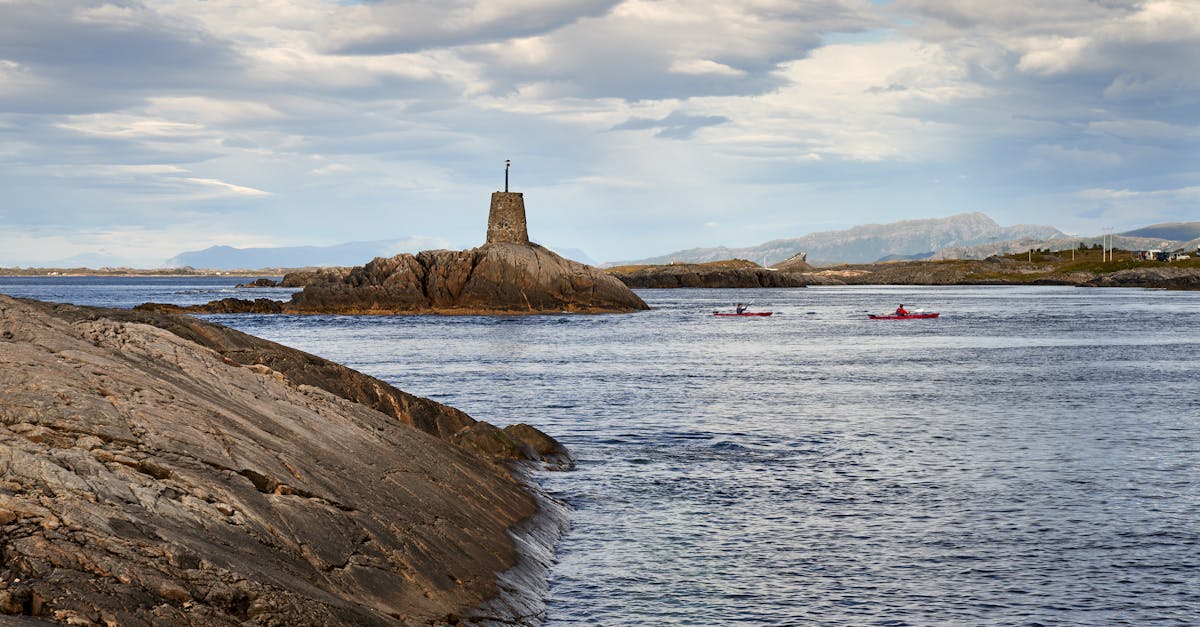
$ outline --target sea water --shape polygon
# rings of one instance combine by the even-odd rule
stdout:
[[[541,474],[543,487],[575,508],[550,581],[547,625],[1034,624],[1049,625],[1195,623],[1200,612],[1200,293],[1056,287],[871,287],[770,290],[641,290],[652,311],[600,316],[473,317],[207,316],[212,320],[335,360],[498,425],[527,421],[565,442],[577,457],[577,470]],[[147,288],[137,283],[77,293],[60,286],[59,299],[85,304],[99,292],[108,305],[138,300]],[[902,304],[943,314],[937,320],[871,321],[866,317]],[[181,282],[179,298],[193,302],[224,294],[225,286]],[[739,301],[776,314],[768,318],[713,318]],[[0,278],[0,292],[46,297],[45,279],[18,285]]]

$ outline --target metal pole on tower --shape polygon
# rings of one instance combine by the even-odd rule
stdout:
[[[507,193],[509,190],[509,170],[511,161],[506,158],[505,165],[505,186],[504,191]]]

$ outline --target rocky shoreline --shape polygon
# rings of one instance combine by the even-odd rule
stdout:
[[[741,259],[704,263],[677,263],[657,265],[622,266],[608,269],[607,273],[631,288],[667,289],[677,288],[782,288],[805,287],[810,284],[828,284],[824,279],[803,273],[812,269],[799,254],[798,258],[788,259],[787,267],[769,268]]]
[[[801,274],[807,279],[835,284],[858,285],[1066,285],[1082,287],[1130,287],[1179,290],[1200,290],[1200,267],[1179,265],[1141,265],[1128,261],[1109,262],[1105,264],[1072,263],[1069,259],[1059,257],[1025,260],[1018,255],[975,260],[912,261],[845,265],[819,269]]]
[[[0,514],[5,558],[0,567],[0,613],[70,624],[444,624],[488,622],[537,625],[544,611],[544,589],[554,544],[568,523],[564,506],[528,488],[527,463],[570,468],[570,454],[554,440],[529,426],[493,427],[452,408],[402,392],[374,378],[308,354],[190,317],[44,303],[0,296],[0,480]]]

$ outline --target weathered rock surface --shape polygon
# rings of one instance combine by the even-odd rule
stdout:
[[[0,611],[58,623],[144,625],[438,624],[465,620],[535,623],[541,606],[532,592],[562,520],[547,520],[517,479],[498,465],[447,441],[463,430],[488,430],[461,412],[407,394],[341,366],[225,328],[184,317],[47,304],[0,296],[0,585]],[[523,544],[536,547],[533,563],[515,551],[511,528]]]
[[[305,277],[304,289],[293,295],[290,301],[280,304],[279,313],[312,314],[489,314],[590,313],[630,312],[649,308],[621,282],[592,267],[566,259],[536,244],[491,243],[468,251],[437,250],[377,259],[343,273],[334,268]],[[159,311],[217,313],[272,313],[268,304],[226,298],[206,305],[182,307],[149,303],[137,308]]]
[[[286,273],[278,285],[280,287],[304,287],[311,283],[340,282],[351,272],[352,267],[327,267],[308,270],[300,270]]]

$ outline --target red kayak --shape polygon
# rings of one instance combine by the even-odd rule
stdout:
[[[713,315],[719,317],[764,317],[771,316],[774,312],[754,312],[732,313],[722,313],[713,311]]]
[[[919,319],[927,319],[938,318],[940,314],[938,313],[909,313],[911,314],[899,315],[892,314],[884,315],[868,314],[869,319],[878,320],[896,320]]]

